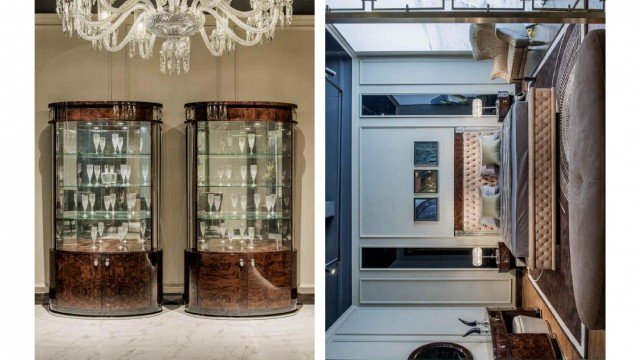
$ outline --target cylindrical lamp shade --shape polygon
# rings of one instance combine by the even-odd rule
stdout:
[[[482,115],[483,108],[483,104],[481,99],[474,99],[472,103],[472,113],[474,117],[481,117]]]

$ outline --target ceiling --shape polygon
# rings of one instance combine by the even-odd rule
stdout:
[[[314,15],[314,0],[293,0],[293,5],[294,15]],[[56,0],[35,0],[35,13],[55,13]],[[233,0],[232,5],[240,10],[248,10],[250,1],[248,0]],[[122,0],[117,0],[116,5],[122,2]]]

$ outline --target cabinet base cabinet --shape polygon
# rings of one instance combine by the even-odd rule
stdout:
[[[198,252],[186,250],[185,255],[185,310],[190,313],[215,316],[259,316],[281,314],[297,310],[297,294],[295,272],[295,263],[296,251],[280,251],[248,253]]]
[[[91,316],[130,316],[162,312],[162,251],[119,253],[86,253],[56,250],[51,250],[50,310],[65,314]]]

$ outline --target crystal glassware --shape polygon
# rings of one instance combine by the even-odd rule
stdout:
[[[240,236],[240,243],[243,244],[245,243],[245,236],[244,236],[246,229],[246,223],[245,225],[244,222],[239,226]]]
[[[255,227],[248,227],[248,234],[249,244],[247,248],[250,249],[254,249],[255,230]]]
[[[148,195],[144,197],[147,208],[147,214],[150,214],[151,212],[151,207],[150,209],[151,203],[151,197],[152,196]]]
[[[98,133],[94,133],[92,139],[93,137],[93,141],[95,152],[95,153],[99,153],[100,141],[100,136]]]
[[[275,204],[275,200],[276,198],[275,194],[269,194],[271,195],[267,195],[266,203],[268,212],[269,213],[268,217],[272,217],[273,215],[273,209]]]
[[[215,194],[214,197],[214,204],[217,212],[220,214],[221,212],[222,194]]]
[[[104,154],[104,152],[106,144],[106,137],[102,136],[100,136],[100,152]]]
[[[242,211],[242,218],[244,219],[246,218],[247,200],[247,196],[242,194],[240,202]]]
[[[230,134],[226,137],[227,145],[227,146],[229,154],[232,154],[233,138],[231,134]]]
[[[233,212],[235,215],[236,211],[238,199],[238,196],[236,192],[232,193],[231,197]]]
[[[100,182],[101,178],[101,166],[99,165],[94,165],[94,171],[93,169],[95,176],[96,180],[96,184],[97,186]]]
[[[209,213],[212,214],[213,212],[212,207],[214,203],[214,194],[212,193],[208,193],[207,196],[207,201],[209,208]]]
[[[149,169],[149,165],[145,164],[143,166],[142,164],[142,169],[143,185],[147,185],[147,178]]]
[[[124,143],[124,137],[119,137],[118,140],[118,151],[121,155],[122,153],[122,151]]]
[[[132,168],[131,165],[127,165],[126,170],[126,184],[128,185],[130,184],[130,180],[131,172]]]
[[[87,164],[86,167],[86,171],[88,179],[88,185],[92,185],[92,181],[94,170],[94,166],[91,164]]]
[[[250,165],[250,171],[253,183],[252,184],[253,188],[254,187],[256,186],[255,179],[256,181],[257,169],[257,165],[253,164],[255,165]]]
[[[89,197],[88,194],[82,194],[81,196],[82,206],[84,211],[83,218],[87,218],[87,214],[86,214],[88,206],[89,201]]]
[[[202,237],[200,242],[203,243],[206,241],[205,235],[206,233],[206,224],[203,220],[202,222],[200,222],[199,226]]]
[[[240,170],[242,181],[242,186],[245,186],[246,184],[247,167],[246,165],[242,165],[241,167],[240,165]]]
[[[121,164],[120,167],[120,173],[122,180],[122,185],[125,185],[126,183],[126,171],[127,165],[125,164]]]
[[[222,241],[224,241],[224,237],[227,229],[226,228],[226,223],[222,221],[221,221],[219,226],[220,230],[220,234]]]
[[[119,136],[117,133],[113,133],[115,134],[112,134],[112,138],[113,152],[115,155],[117,152],[117,151],[119,140]]]
[[[218,178],[219,182],[219,185],[222,186],[223,184],[223,180],[224,170],[223,166],[218,166],[217,171]],[[203,171],[204,173],[204,170]]]
[[[261,196],[259,193],[255,193],[257,194],[254,194],[254,200],[256,216],[258,215],[260,206]]]
[[[110,197],[110,201],[112,212],[112,213],[115,219],[115,214],[116,198],[116,194],[110,194],[109,197]]]
[[[94,213],[94,206],[96,199],[96,194],[94,193],[90,193],[89,196],[89,201],[91,210],[91,214],[93,217]]]
[[[91,234],[92,241],[92,245],[91,249],[94,250],[98,249],[97,248],[96,243],[98,232],[97,228],[95,226],[91,226],[90,232]]]
[[[128,217],[131,218],[135,214],[136,196],[138,194],[134,193],[131,193],[127,194],[127,206],[130,213]]]
[[[239,136],[238,143],[241,155],[242,154],[244,154],[244,151],[246,142],[246,138],[243,134],[240,138]]]
[[[230,165],[226,165],[226,170],[225,170],[227,181],[227,186],[231,186],[232,168],[232,166]]]
[[[143,242],[145,241],[146,229],[146,223],[144,219],[140,221],[140,237],[139,242]]]
[[[106,218],[110,218],[109,209],[110,204],[111,200],[110,196],[106,195],[103,197],[103,201],[106,213]]]
[[[235,230],[233,228],[229,228],[227,234],[229,242],[228,246],[227,247],[228,250],[232,250],[233,248],[233,239]]]
[[[98,222],[98,225],[97,229],[99,238],[98,242],[101,243],[103,242],[102,238],[104,233],[104,223],[102,222]]]
[[[255,142],[255,134],[250,133],[250,134],[247,135],[248,138],[248,142],[250,150],[250,154],[253,155],[253,151]]]

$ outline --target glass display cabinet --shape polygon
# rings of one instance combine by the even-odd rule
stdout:
[[[113,316],[148,314],[162,311],[162,252],[160,248],[158,227],[160,152],[162,105],[142,102],[62,102],[49,105],[52,128],[52,167],[53,241],[50,257],[50,311],[76,315]]]
[[[185,105],[187,127],[188,241],[185,257],[185,300],[187,312],[207,315],[234,316],[268,315],[295,311],[297,299],[296,255],[293,226],[294,166],[294,138],[297,106],[293,104],[262,102],[200,102]]]

